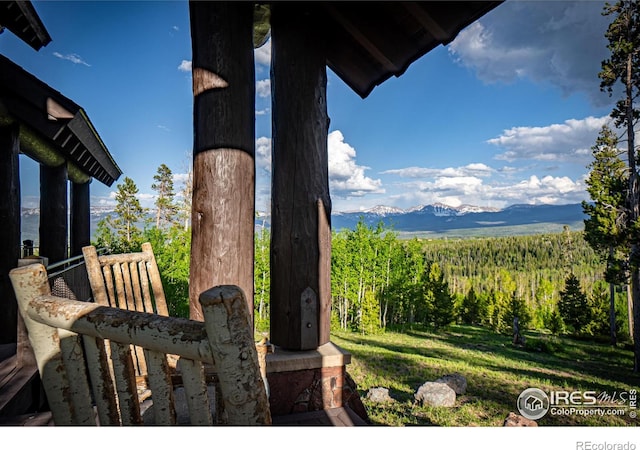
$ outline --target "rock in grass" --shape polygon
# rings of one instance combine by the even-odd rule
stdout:
[[[452,407],[455,405],[456,397],[455,391],[445,383],[435,382],[426,382],[418,389],[414,396],[415,400],[425,406],[448,407]]]
[[[535,421],[526,418],[511,411],[504,422],[503,426],[508,427],[536,427],[539,425]]]
[[[372,402],[379,403],[384,403],[393,401],[389,394],[389,390],[387,388],[379,387],[375,387],[368,390],[366,398]]]
[[[457,373],[445,375],[434,382],[441,383],[445,383],[455,391],[456,395],[461,395],[465,394],[467,386],[467,381],[465,377],[460,374]]]

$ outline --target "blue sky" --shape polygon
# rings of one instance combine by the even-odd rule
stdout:
[[[380,204],[402,208],[439,202],[454,206],[465,204],[503,208],[512,204],[574,203],[587,199],[584,182],[591,157],[590,150],[615,101],[599,91],[598,73],[601,61],[608,56],[604,34],[610,18],[601,16],[603,1],[507,1],[464,30],[448,47],[440,46],[413,64],[401,77],[389,79],[363,100],[328,69],[328,106],[331,123],[329,141],[330,186],[334,211],[363,210]],[[127,175],[137,183],[143,205],[153,207],[152,179],[159,165],[165,162],[175,174],[177,190],[190,166],[193,137],[190,64],[192,56],[187,1],[70,1],[32,2],[52,37],[52,42],[37,53],[8,31],[0,34],[0,52],[83,107],[124,174],[110,189],[96,181],[91,185],[92,205],[112,205],[116,187]],[[270,111],[269,71],[270,42],[256,51],[256,209],[268,211],[271,116]],[[37,207],[38,169],[32,161],[21,157],[23,205]]]

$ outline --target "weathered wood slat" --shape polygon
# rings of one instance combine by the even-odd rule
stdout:
[[[140,277],[140,281],[143,298],[144,310],[147,312],[153,312],[153,308],[151,299],[148,274],[146,269],[147,263],[144,261],[140,261],[138,264],[138,269]]]
[[[98,256],[98,259],[101,265],[111,265],[124,263],[128,263],[132,261],[141,261],[145,259],[144,255],[136,252],[132,253],[122,253],[118,254],[102,255]]]
[[[152,248],[150,243],[142,243],[142,251],[146,259],[146,267],[153,294],[153,299],[155,306],[155,312],[158,314],[167,316],[169,315],[161,278]]]
[[[97,412],[100,425],[121,425],[119,416],[118,405],[110,367],[104,340],[93,336],[83,335],[83,341],[89,374],[93,391],[93,396],[96,400]]]
[[[118,302],[115,289],[114,278],[111,268],[111,266],[107,265],[103,267],[104,278],[105,282],[106,290],[108,294],[108,298],[106,303],[100,303],[106,306],[118,307]]]
[[[143,303],[141,288],[140,276],[138,270],[138,264],[135,262],[129,262],[129,270],[131,278],[133,296],[135,304],[135,311],[154,312],[151,310],[145,310]]]
[[[91,394],[87,376],[85,359],[80,337],[75,333],[64,330],[58,330],[59,334],[62,358],[64,363],[67,378],[69,382],[68,396],[73,405],[73,415],[74,425],[96,425],[95,416],[91,401]]]
[[[143,423],[137,393],[137,387],[131,354],[130,345],[126,344],[123,345],[111,340],[111,358],[113,366],[116,388],[119,404],[120,413],[123,425],[134,425]]]
[[[154,420],[154,425],[172,425],[176,423],[176,413],[175,409],[172,382],[166,355],[162,353],[150,351],[145,349],[144,354],[148,370],[148,384],[152,392]]]
[[[132,310],[137,310],[134,296],[133,291],[131,274],[129,268],[129,262],[121,263],[120,262],[119,266],[121,270],[125,296],[127,307],[127,309]]]
[[[190,418],[192,425],[212,425],[213,421],[210,409],[210,400],[209,400],[203,365],[198,361],[181,358],[178,362],[177,366],[182,375],[182,379]]]
[[[128,310],[130,309],[127,303],[127,300],[125,292],[124,283],[121,267],[122,266],[118,263],[111,266],[112,271],[114,276],[114,281],[116,293],[117,303],[117,307]]]

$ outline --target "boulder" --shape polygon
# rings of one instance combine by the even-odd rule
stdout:
[[[425,406],[451,407],[455,405],[456,397],[456,392],[445,383],[431,382],[426,382],[420,387],[414,395],[415,400]]]
[[[526,418],[511,411],[504,422],[503,426],[508,427],[537,427],[538,425],[536,421]]]
[[[368,390],[366,398],[372,402],[378,403],[382,403],[389,402],[393,401],[389,394],[389,390],[387,388],[379,387],[375,387]]]
[[[454,390],[457,395],[461,395],[465,394],[467,386],[467,381],[465,377],[460,374],[457,373],[453,374],[448,374],[443,376],[434,382],[440,383],[444,383]]]

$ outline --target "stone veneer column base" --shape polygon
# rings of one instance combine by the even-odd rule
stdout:
[[[359,396],[355,383],[346,371],[346,367],[351,361],[351,355],[334,344],[330,342],[314,350],[306,351],[288,351],[276,347],[274,353],[267,354],[267,377],[270,393],[270,406],[272,416],[278,416],[343,407],[348,407],[365,421],[369,423],[369,418]]]

